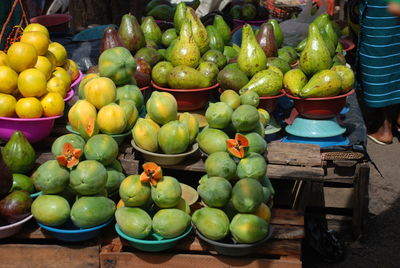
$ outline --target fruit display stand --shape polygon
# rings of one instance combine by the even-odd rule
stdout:
[[[320,215],[328,220],[328,226],[339,231],[349,231],[351,239],[357,238],[361,233],[367,213],[368,201],[369,166],[364,153],[351,151],[321,152],[319,145],[273,142],[268,144],[268,149],[265,155],[268,163],[267,174],[277,190],[274,199],[274,207],[294,208]],[[205,173],[204,160],[200,156],[188,159],[177,165],[169,166],[165,168],[179,171]]]
[[[100,267],[127,267],[133,264],[143,267],[177,267],[187,267],[190,262],[190,267],[239,267],[243,266],[250,267],[286,267],[291,268],[302,267],[301,256],[301,241],[304,236],[304,218],[301,212],[297,210],[281,209],[273,209],[271,223],[273,230],[272,238],[251,255],[239,258],[229,257],[218,255],[196,237],[193,232],[176,245],[173,249],[162,253],[149,253],[143,252],[133,249],[128,242],[118,237],[115,232],[108,232],[107,237],[108,243],[103,245],[100,252]]]

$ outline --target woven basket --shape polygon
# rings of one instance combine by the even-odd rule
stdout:
[[[277,18],[281,20],[285,20],[289,19],[294,15],[296,15],[302,11],[301,7],[291,6],[276,5],[275,0],[263,0],[264,4],[267,8],[269,11],[271,17]]]

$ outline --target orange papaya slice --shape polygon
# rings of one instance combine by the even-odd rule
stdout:
[[[236,132],[235,138],[226,140],[227,146],[227,148],[230,154],[240,159],[244,158],[247,154],[249,149],[249,143],[247,139],[244,135],[237,133]]]
[[[63,144],[62,154],[56,157],[57,160],[59,164],[66,167],[70,169],[79,164],[79,159],[82,153],[82,149],[74,148],[72,144],[68,142],[67,142]]]
[[[151,162],[147,162],[142,165],[144,171],[141,173],[140,177],[140,181],[143,182],[149,182],[154,186],[157,184],[158,180],[162,179],[163,176],[161,167],[156,164],[157,163]]]

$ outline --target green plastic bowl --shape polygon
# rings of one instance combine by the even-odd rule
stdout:
[[[116,141],[118,145],[120,145],[124,142],[125,138],[131,135],[131,131],[126,132],[121,134],[105,134],[111,136]],[[80,133],[79,132],[74,130],[71,125],[67,124],[66,127],[67,131],[74,134],[80,135]]]
[[[179,236],[174,238],[166,239],[152,232],[147,239],[137,239],[129,236],[124,233],[116,223],[115,228],[117,233],[124,239],[130,242],[133,247],[140,250],[148,252],[157,252],[164,251],[173,247],[178,241],[186,236],[190,233],[192,229],[192,225],[189,225],[185,232]]]

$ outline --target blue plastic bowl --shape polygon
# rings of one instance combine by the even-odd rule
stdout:
[[[147,239],[137,239],[129,236],[124,233],[116,223],[115,228],[119,235],[126,240],[129,241],[132,246],[137,249],[148,252],[158,252],[166,250],[171,248],[181,239],[188,235],[192,231],[192,227],[190,224],[184,233],[177,237],[168,239],[162,237],[152,232]]]
[[[350,142],[348,138],[342,135],[334,136],[336,137],[318,138],[307,138],[290,135],[288,136],[283,138],[281,142],[292,143],[312,144],[319,145],[321,148],[325,147],[340,146],[345,146],[350,144]]]
[[[30,196],[32,199],[36,198],[40,195],[42,194],[41,190],[40,192],[38,192],[30,194]]]
[[[326,138],[341,135],[346,132],[346,128],[339,125],[335,118],[327,119],[310,119],[299,116],[295,118],[295,119],[291,125],[289,125],[285,128],[286,132],[292,135],[300,137],[309,138]]]
[[[118,145],[121,145],[124,141],[126,137],[131,136],[131,131],[127,131],[127,132],[119,134],[106,134],[113,138],[114,138]],[[67,131],[74,134],[79,135],[81,134],[77,131],[73,129],[71,125],[67,124],[66,127]]]
[[[108,225],[113,221],[114,217],[111,217],[108,221],[103,224],[94,227],[83,229],[75,227],[70,220],[66,223],[59,227],[53,227],[47,226],[37,222],[39,226],[49,232],[56,238],[63,241],[70,242],[76,242],[88,240],[95,237],[100,233],[101,229]]]

